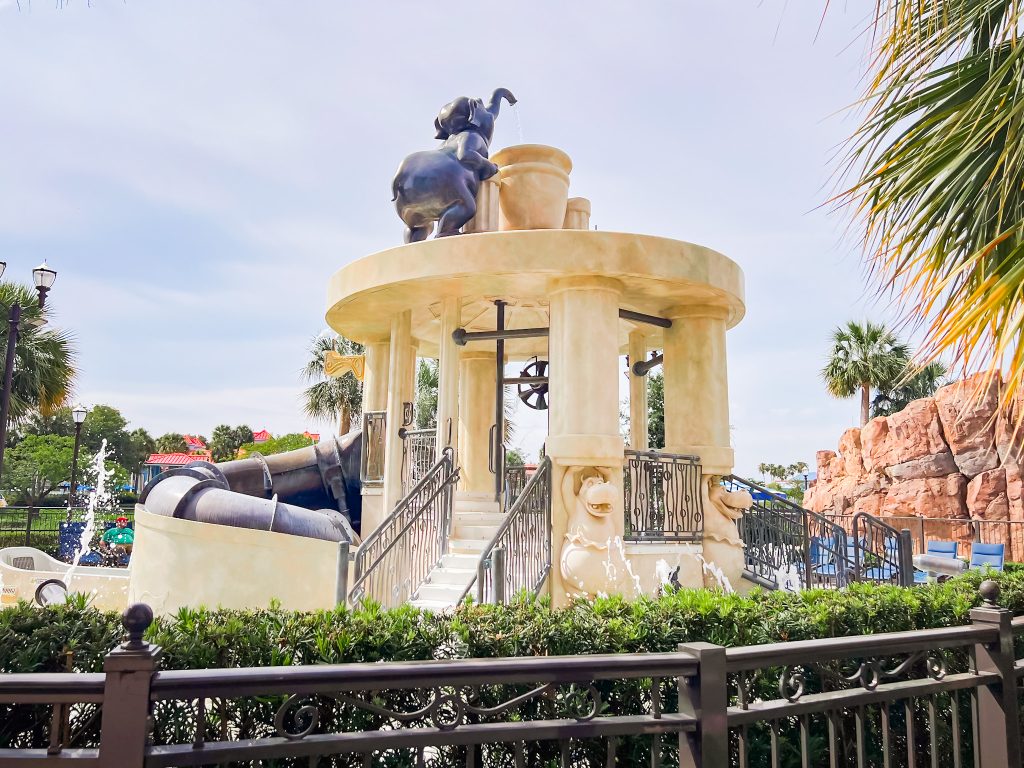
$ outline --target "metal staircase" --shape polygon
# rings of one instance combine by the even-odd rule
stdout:
[[[747,490],[755,503],[738,521],[739,534],[745,545],[745,563],[744,578],[768,589],[778,589],[787,586],[800,588],[841,587],[856,581],[867,581],[909,586],[913,584],[912,541],[908,530],[900,531],[868,513],[859,513],[852,518],[849,530],[823,516],[793,503],[776,492],[731,474],[722,481],[729,490]]]

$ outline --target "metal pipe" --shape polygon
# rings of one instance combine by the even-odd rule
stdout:
[[[549,383],[549,378],[546,376],[526,376],[524,377],[513,377],[505,378],[504,381],[506,385],[517,385],[521,384],[526,385],[541,384],[545,384]]]
[[[549,328],[533,328],[489,331],[467,332],[463,327],[452,332],[452,338],[457,345],[462,346],[469,342],[478,341],[547,337],[549,333]]]
[[[494,302],[496,309],[496,365],[495,398],[495,464],[495,500],[500,504],[503,487],[504,443],[504,358],[505,308],[506,302],[499,299]]]
[[[672,321],[668,319],[646,314],[624,309],[619,309],[619,317],[622,319],[648,324],[664,328],[668,328],[672,327]]]
[[[653,356],[648,361],[639,361],[633,364],[631,369],[635,376],[645,376],[653,368],[663,363],[664,357],[664,353],[660,353]]]
[[[506,553],[504,547],[497,546],[492,549],[490,558],[491,562],[492,580],[494,599],[494,603],[498,605],[504,605],[506,602]]]
[[[350,543],[347,541],[340,541],[338,548],[338,555],[336,585],[336,605],[344,606],[347,602],[350,553]]]

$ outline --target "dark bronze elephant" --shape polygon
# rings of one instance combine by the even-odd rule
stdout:
[[[392,184],[393,198],[399,216],[406,225],[405,243],[420,241],[430,236],[435,220],[438,224],[437,238],[456,234],[476,214],[476,197],[480,182],[494,175],[498,167],[488,160],[489,146],[502,97],[510,104],[516,104],[516,98],[504,87],[495,90],[487,106],[481,99],[459,97],[442,108],[435,120],[436,137],[444,142],[438,149],[411,153],[401,164]]]

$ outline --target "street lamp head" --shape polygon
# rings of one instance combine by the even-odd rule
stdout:
[[[39,304],[41,308],[44,304],[47,293],[52,286],[56,278],[57,273],[47,265],[45,261],[32,271],[34,284],[39,294]]]
[[[73,408],[72,413],[74,423],[79,424],[83,423],[88,413],[88,409],[85,405],[79,404]]]

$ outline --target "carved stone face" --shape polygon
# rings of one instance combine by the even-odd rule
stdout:
[[[579,496],[589,514],[595,517],[606,517],[614,511],[614,507],[619,491],[617,487],[599,477],[589,476],[582,481]]]

